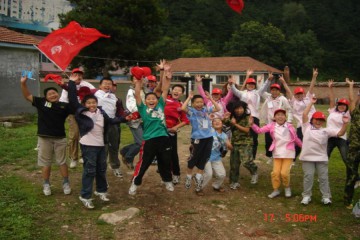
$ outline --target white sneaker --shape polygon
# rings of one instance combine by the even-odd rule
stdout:
[[[43,192],[45,196],[47,196],[51,195],[51,189],[49,184],[44,184],[43,187]]]
[[[107,197],[107,193],[106,192],[102,193],[96,191],[93,193],[97,196],[99,196],[99,197],[102,201],[106,201],[107,202],[111,200],[108,198]]]
[[[78,162],[81,164],[85,163],[84,162],[83,158],[80,158]]]
[[[331,198],[322,198],[321,202],[325,205],[328,205],[332,203],[330,199]]]
[[[185,184],[185,188],[188,189],[191,187],[192,182],[192,178],[187,176],[186,175]]]
[[[359,186],[360,188],[360,180],[356,181],[356,182],[354,186],[354,189],[358,188]]]
[[[80,195],[79,198],[81,202],[82,202],[85,207],[89,209],[93,209],[94,207],[93,202],[92,204],[92,199],[88,199],[82,198]]]
[[[70,183],[64,183],[63,186],[63,191],[65,195],[69,195],[71,192],[71,188],[69,184]]]
[[[113,169],[113,172],[116,177],[123,178],[123,176],[120,170],[121,169]]]
[[[292,194],[291,189],[292,188],[288,187],[286,188],[285,189],[285,197],[289,197],[287,198],[291,197]]]
[[[71,169],[76,167],[77,165],[77,161],[70,159],[70,166],[69,166]]]
[[[270,194],[268,195],[269,199],[270,197],[271,199],[276,197],[280,195],[280,191],[279,190],[275,190]]]
[[[301,202],[301,204],[306,205],[308,205],[311,201],[311,197],[307,196],[303,197],[303,198]]]
[[[266,164],[271,165],[273,161],[273,158],[272,157],[268,157]]]
[[[134,184],[136,183],[132,182],[131,187],[130,185],[129,192],[128,191],[129,195],[135,195],[136,193],[137,187],[138,186]]]
[[[173,175],[172,180],[173,178],[172,183],[175,185],[180,183],[180,176],[176,175]]]
[[[237,183],[231,183],[230,186],[231,189],[234,190],[238,189],[240,186],[240,184],[236,182]]]
[[[165,186],[167,190],[172,192],[173,190],[174,192],[174,186],[172,182],[164,182]]]
[[[253,175],[252,174],[251,183],[252,184],[256,184],[258,181],[258,174],[257,173]]]

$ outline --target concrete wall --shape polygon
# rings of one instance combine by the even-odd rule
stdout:
[[[0,105],[0,116],[16,115],[22,113],[34,113],[36,110],[31,104],[24,99],[21,92],[20,86],[21,70],[32,70],[34,79],[38,79],[39,65],[39,54],[37,50],[24,49],[18,48],[0,47],[0,94],[1,98]],[[38,96],[39,92],[39,81],[28,80],[28,85],[29,89],[34,96]]]

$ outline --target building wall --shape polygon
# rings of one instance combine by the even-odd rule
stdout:
[[[33,70],[33,78],[38,79],[39,65],[39,55],[37,50],[33,50],[14,48],[0,47],[0,85],[1,83],[0,92],[1,99],[0,104],[0,116],[4,116],[15,115],[23,113],[34,113],[36,109],[32,107],[30,103],[23,98],[20,86],[21,70]],[[31,93],[35,96],[39,96],[39,81],[28,80],[28,86]]]

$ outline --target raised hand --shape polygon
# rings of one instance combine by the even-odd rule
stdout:
[[[348,82],[349,86],[353,86],[354,85],[354,81],[349,79],[350,78],[346,78],[345,80],[347,84]]]
[[[228,82],[230,85],[235,84],[235,79],[233,75],[229,75],[228,78]]]
[[[287,82],[285,80],[282,74],[281,76],[280,74],[279,78],[280,82],[284,84],[285,83]]]
[[[311,99],[311,101],[314,105],[317,101],[317,97],[315,95],[314,93]]]
[[[212,98],[211,94],[207,91],[205,91],[205,94],[208,99],[211,100]]]
[[[315,77],[315,79],[318,75],[318,69],[317,68],[313,68],[313,77]]]
[[[226,114],[225,112],[223,118],[225,119],[229,119],[231,115],[231,113],[230,112],[226,112]]]
[[[163,68],[165,72],[166,77],[169,79],[173,78],[172,77],[171,65],[167,63],[166,62],[163,66]]]
[[[25,76],[22,76],[21,79],[21,83],[26,83],[27,79],[27,78],[26,74]]]
[[[268,73],[269,77],[268,78],[270,81],[274,78],[273,73],[269,71]]]
[[[233,116],[231,119],[231,124],[234,125],[236,124],[236,120]]]
[[[247,69],[246,73],[246,77],[247,75],[248,77],[252,75],[254,72],[252,69]]]
[[[156,64],[156,70],[159,71],[163,69],[164,69],[164,65],[166,64],[166,60],[165,59],[161,59],[163,60],[160,60],[159,64]]]
[[[328,87],[331,88],[333,87],[334,81],[335,80],[331,79],[328,81]]]
[[[201,75],[195,75],[195,79],[197,83],[203,82],[202,81],[202,79]]]

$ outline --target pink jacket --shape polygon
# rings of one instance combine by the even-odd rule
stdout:
[[[270,135],[273,140],[272,144],[269,149],[269,151],[273,151],[275,148],[276,147],[275,130],[276,123],[274,122],[272,122],[260,128],[260,127],[255,124],[253,124],[251,128],[252,128],[255,133],[260,134],[258,133],[263,133],[270,132]],[[288,124],[288,128],[290,132],[291,139],[289,143],[287,145],[287,149],[291,150],[295,150],[295,144],[300,147],[302,147],[302,143],[301,139],[299,139],[296,133],[295,128],[291,125],[293,124],[286,123]]]

